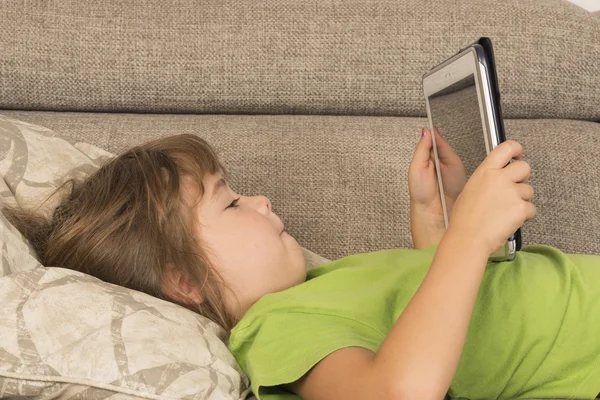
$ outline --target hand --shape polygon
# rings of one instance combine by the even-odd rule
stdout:
[[[483,247],[490,255],[505,245],[506,241],[525,221],[533,219],[536,214],[536,208],[531,202],[534,192],[532,187],[527,183],[530,173],[530,167],[528,163],[520,160],[523,149],[519,143],[511,139],[500,144],[492,150],[471,176],[455,204],[452,219],[449,223],[447,233],[456,234],[463,236]],[[512,158],[519,160],[509,164]]]
[[[408,179],[411,208],[419,209],[423,213],[431,216],[433,220],[441,221],[445,227],[443,213],[439,192],[439,187],[436,174],[433,151],[433,142],[429,129],[424,128],[426,133],[419,142],[410,165]],[[448,214],[451,215],[456,200],[466,184],[466,174],[464,166],[460,158],[445,139],[441,137],[437,128],[434,128],[436,144],[441,172],[444,178],[444,193]]]

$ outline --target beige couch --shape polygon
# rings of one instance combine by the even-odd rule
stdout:
[[[600,254],[600,17],[562,0],[392,1],[268,1],[155,2],[150,5],[118,1],[69,3],[65,1],[1,2],[0,19],[0,114],[46,127],[71,143],[85,142],[115,154],[137,143],[173,133],[195,133],[215,145],[232,174],[232,187],[240,193],[268,195],[290,234],[303,246],[328,259],[381,249],[411,247],[407,171],[421,129],[426,123],[421,77],[429,68],[483,35],[493,39],[507,138],[519,141],[532,168],[530,182],[535,189],[536,217],[522,228],[523,245],[540,243],[554,246],[566,252]]]
[[[116,153],[136,143],[165,134],[191,132],[206,138],[222,150],[224,159],[234,172],[233,183],[238,191],[268,195],[290,232],[305,246],[330,259],[353,253],[383,248],[411,246],[406,169],[426,118],[420,78],[429,68],[483,34],[494,41],[507,137],[523,144],[527,161],[531,163],[538,216],[523,229],[523,243],[544,243],[574,252],[600,253],[599,159],[600,121],[600,19],[585,10],[561,0],[434,2],[405,1],[211,2],[198,6],[196,2],[186,1],[154,3],[151,8],[114,1],[68,3],[53,1],[1,7],[3,56],[0,62],[0,109],[4,114],[47,126],[68,140],[86,141]]]

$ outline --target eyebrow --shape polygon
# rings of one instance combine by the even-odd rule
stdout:
[[[220,189],[226,186],[228,186],[227,185],[226,181],[222,178],[220,178],[214,185],[211,197],[211,201],[214,201],[216,198]]]

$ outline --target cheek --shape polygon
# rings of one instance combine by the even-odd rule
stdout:
[[[227,268],[237,270],[237,275],[243,275],[249,272],[254,271],[258,268],[263,268],[276,258],[280,257],[283,252],[284,248],[281,238],[276,235],[261,234],[255,230],[237,230],[239,231],[224,235],[216,241],[216,251],[223,265]]]
[[[274,232],[273,227],[267,224],[262,224],[258,221],[251,221],[255,223],[242,224],[234,229],[205,231],[205,237],[204,242],[207,246],[210,259],[215,261],[223,277],[228,281],[242,281],[246,279],[256,279],[262,275],[269,274],[282,263],[289,263],[289,251],[291,246],[298,246],[293,237],[285,234],[281,236]]]

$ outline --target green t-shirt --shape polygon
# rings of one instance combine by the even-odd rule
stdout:
[[[600,256],[566,254],[553,247],[541,245],[523,247],[511,262],[488,263],[474,307],[462,355],[448,393],[453,398],[486,399],[554,398],[593,399],[600,391]],[[393,249],[353,255],[320,266],[309,271],[306,282],[283,291],[266,295],[253,305],[231,332],[229,347],[242,368],[250,377],[253,393],[260,399],[295,399],[300,398],[276,386],[297,380],[327,355],[340,348],[358,346],[376,352],[397,319],[414,295],[430,267],[437,245],[422,250]]]

